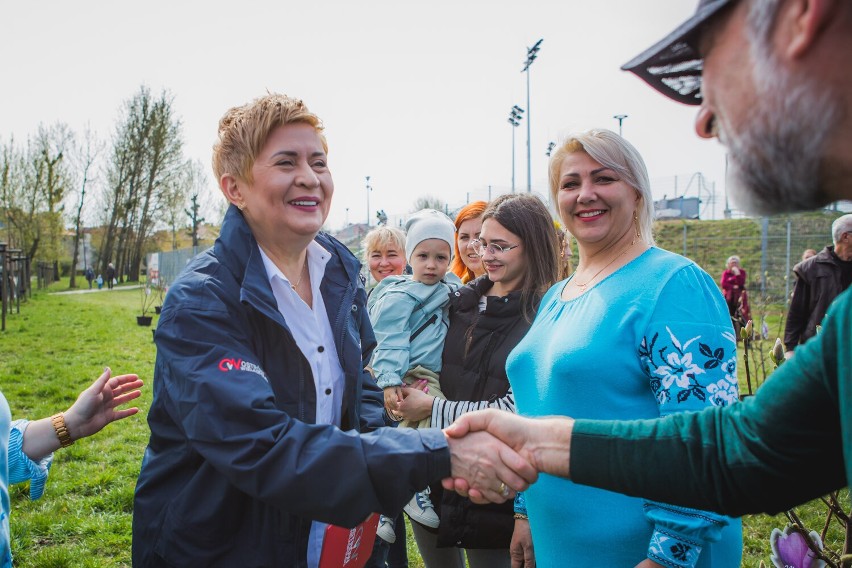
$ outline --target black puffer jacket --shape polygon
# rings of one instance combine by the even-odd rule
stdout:
[[[441,388],[448,400],[471,401],[495,400],[506,395],[510,387],[506,371],[506,361],[509,354],[527,332],[531,324],[524,316],[521,303],[521,292],[514,292],[504,297],[487,296],[486,310],[479,313],[479,299],[488,293],[493,283],[484,275],[451,295],[450,322],[442,357]],[[509,548],[514,525],[512,501],[499,505],[476,505],[455,493],[445,491],[440,500],[440,525],[437,545],[467,548]],[[531,320],[535,311],[530,308],[529,315]]]
[[[834,299],[843,292],[841,261],[834,252],[834,246],[828,246],[814,256],[796,265],[793,270],[797,277],[791,301],[786,325],[784,343],[789,351],[816,335],[816,328],[821,322]]]

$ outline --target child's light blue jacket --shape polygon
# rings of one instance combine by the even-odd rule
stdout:
[[[448,325],[448,314],[449,296],[462,285],[456,274],[449,273],[437,284],[429,285],[411,280],[410,276],[389,276],[382,280],[373,291],[368,301],[368,308],[377,343],[371,363],[378,385],[382,388],[402,385],[402,377],[408,370],[420,365],[436,373],[440,372],[442,351]]]

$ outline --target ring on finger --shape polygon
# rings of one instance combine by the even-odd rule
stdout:
[[[504,482],[501,482],[499,489],[500,494],[504,497],[508,497],[510,492],[509,488],[507,486]]]

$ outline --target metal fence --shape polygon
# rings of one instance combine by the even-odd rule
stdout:
[[[158,252],[158,263],[159,277],[163,279],[167,284],[175,281],[177,277],[187,264],[196,254],[202,250],[198,247],[189,248],[170,251]]]
[[[661,247],[683,255],[693,260],[718,281],[730,255],[740,256],[742,266],[747,272],[747,288],[752,302],[759,301],[766,304],[785,304],[789,298],[793,288],[794,280],[793,267],[801,260],[803,252],[807,249],[821,250],[832,243],[830,226],[836,214],[822,219],[766,218],[749,220],[756,225],[753,235],[707,235],[707,222],[683,222],[682,234],[676,237],[669,232],[666,238],[657,240]]]

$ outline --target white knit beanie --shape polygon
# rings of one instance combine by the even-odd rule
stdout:
[[[455,239],[455,226],[452,220],[442,212],[431,209],[423,209],[414,214],[406,223],[406,259],[409,263],[414,250],[422,241],[430,239],[439,239],[448,243],[451,258]]]

